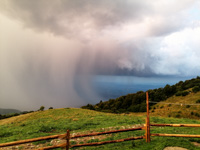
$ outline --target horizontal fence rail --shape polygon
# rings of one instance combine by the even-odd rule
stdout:
[[[86,134],[76,135],[69,137],[68,136],[70,135],[64,134],[55,135],[49,136],[36,138],[24,140],[17,141],[13,142],[5,143],[0,144],[0,147],[14,146],[16,145],[30,143],[38,141],[53,139],[58,139],[56,138],[63,139],[67,139],[65,140],[80,138],[93,136],[97,136],[102,135],[115,133],[126,132],[140,130],[142,130],[146,128],[143,126],[139,127],[126,129],[116,130],[101,132],[92,133]],[[142,139],[144,138],[144,136],[140,136],[138,137],[134,137],[123,139],[116,140],[110,141],[97,142],[93,143],[80,144],[74,145],[70,145],[70,149],[72,147],[74,147],[90,146],[101,145],[111,143],[115,143],[120,142],[133,140]],[[56,146],[50,146],[37,149],[39,150],[44,150],[58,148],[62,148],[67,146],[67,143],[62,143],[64,144],[54,145]]]
[[[34,142],[39,141],[53,139],[59,138],[64,136],[67,134],[61,134],[59,135],[55,135],[43,137],[35,138],[31,139],[23,140],[12,142],[0,144],[0,147],[12,146],[22,144]]]
[[[183,137],[196,138],[200,138],[200,135],[194,135],[180,134],[166,134],[154,133],[156,134],[151,134],[151,136],[158,136],[171,137]]]
[[[163,126],[176,127],[200,127],[200,124],[150,124],[150,126],[162,126],[165,127]]]
[[[133,128],[125,129],[117,130],[102,132],[92,133],[88,134],[78,135],[72,136],[70,139],[78,138],[92,136],[96,136],[101,135],[114,133],[125,132],[132,131],[141,130],[145,127],[136,127],[138,128]]]
[[[127,141],[140,139],[144,139],[146,137],[142,136],[137,136],[139,137],[135,137],[123,139],[108,141],[99,142],[91,143],[82,144],[72,145],[71,148],[73,147],[77,147],[90,146],[96,146],[105,144],[114,143],[122,142]]]
[[[181,134],[169,134],[157,133],[153,133],[155,134],[151,134],[151,136],[155,136],[170,137],[181,137],[196,138],[200,138],[200,135],[195,135]],[[165,127],[200,127],[200,124],[150,124],[150,126]]]

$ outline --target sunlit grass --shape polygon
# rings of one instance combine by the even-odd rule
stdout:
[[[35,112],[28,114],[6,119],[4,120],[0,120],[0,143],[26,139],[44,136],[48,135],[52,135],[66,133],[67,129],[71,130],[71,133],[85,133],[110,130],[128,128],[134,125],[143,124],[145,123],[145,115],[140,114],[138,115],[130,113],[131,114],[114,114],[74,108],[66,108],[62,109],[56,109],[44,111]],[[200,148],[194,146],[191,142],[200,142],[200,139],[188,138],[161,137],[151,137],[151,143],[146,143],[144,139],[140,140],[111,144],[104,145],[95,147],[86,147],[80,149],[95,150],[102,149],[109,150],[116,149],[120,150],[122,149],[127,150],[131,149],[136,150],[147,150],[151,149],[160,150],[167,146],[179,146],[184,147],[191,150],[200,149]],[[151,133],[162,133],[185,134],[200,134],[200,128],[166,127],[151,127]],[[144,135],[146,131],[142,130],[143,131],[136,131],[106,135],[101,138],[93,139],[83,139],[86,143],[120,139]],[[186,119],[168,118],[158,117],[154,117],[150,116],[151,123],[155,123],[196,124],[200,124],[200,120]],[[83,141],[72,141],[72,144],[79,144],[83,143]]]

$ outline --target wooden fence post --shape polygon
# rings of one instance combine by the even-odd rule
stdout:
[[[71,131],[67,130],[66,139],[66,150],[69,150],[70,146],[70,132]]]
[[[146,104],[147,106],[146,105],[147,109],[146,124],[146,133],[145,138],[146,136],[146,142],[149,143],[150,141],[150,125],[149,112],[149,101],[148,92],[146,92]]]

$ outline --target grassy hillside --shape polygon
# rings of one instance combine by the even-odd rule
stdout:
[[[191,92],[189,92],[191,93],[185,96],[173,96],[169,98],[165,101],[163,101],[151,107],[151,115],[158,116],[168,117],[185,118],[200,119],[200,92],[195,93]]]
[[[42,111],[35,112],[6,119],[0,120],[0,143],[2,143],[19,140],[38,137],[42,136],[66,133],[66,129],[70,129],[72,133],[86,133],[98,131],[104,131],[116,129],[129,128],[139,124],[145,124],[145,114],[134,113],[126,114],[115,114],[99,112],[94,111],[90,110],[70,108],[66,108],[62,109],[57,109]],[[161,150],[167,146],[179,146],[187,148],[191,150],[200,149],[200,148],[195,146],[190,142],[200,142],[200,139],[184,138],[162,137],[152,137],[152,141],[149,145],[143,140],[132,141],[115,144],[111,144],[94,147],[86,147],[80,149],[94,149],[98,150],[101,149],[105,149],[110,150],[115,149],[122,150],[120,149],[130,150],[148,150],[152,149],[157,150]],[[94,142],[126,138],[136,136],[144,135],[144,131],[134,131],[136,132],[119,133],[117,134],[105,135],[102,137],[97,137],[97,139],[91,139],[87,138],[82,140],[72,141],[72,144],[87,142],[85,143]],[[160,128],[152,128],[151,133],[171,133],[194,134],[200,134],[200,128],[177,128],[164,127]],[[151,117],[151,123],[191,123],[200,124],[200,120],[182,119],[173,118]],[[19,149],[23,149],[23,146],[20,146]],[[50,141],[47,145],[51,145]],[[35,144],[40,144],[36,142]]]
[[[118,115],[107,113],[98,112],[94,111],[81,109],[71,108],[65,108],[63,109],[57,109],[42,111],[35,112],[6,119],[0,120],[0,133],[1,143],[6,142],[37,137],[55,134],[60,133],[65,133],[67,129],[75,132],[79,132],[89,130],[101,130],[101,128],[106,128],[110,127],[119,128],[119,126],[123,126],[139,124],[144,124],[144,117],[133,116],[132,114],[122,114]]]

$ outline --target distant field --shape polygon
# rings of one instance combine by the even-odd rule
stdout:
[[[63,109],[58,109],[36,112],[15,117],[2,120],[0,120],[0,143],[32,138],[49,135],[53,135],[62,133],[66,133],[66,129],[70,129],[72,133],[87,133],[95,131],[101,131],[117,129],[128,128],[135,126],[133,125],[145,124],[145,114],[114,114],[98,112],[90,110],[79,109],[73,108],[65,108]],[[122,149],[127,150],[131,149],[136,150],[161,150],[167,146],[179,146],[187,148],[191,150],[196,150],[200,148],[195,146],[190,142],[200,142],[200,139],[184,138],[162,137],[152,137],[152,140],[150,144],[146,144],[145,140],[141,140],[126,142],[115,144],[109,144],[101,146],[95,147],[86,147],[80,149],[97,149],[95,150],[104,149],[110,150],[115,149]],[[151,133],[159,133],[194,134],[200,134],[200,128],[187,128],[153,127]],[[84,139],[85,143],[94,142],[126,138],[131,137],[137,136],[144,135],[144,131],[136,131],[134,132],[121,133],[103,136],[102,138],[92,139]],[[200,124],[200,120],[184,119],[171,118],[155,117],[151,117],[151,123],[177,123]],[[72,144],[81,143],[83,141],[72,141]]]

